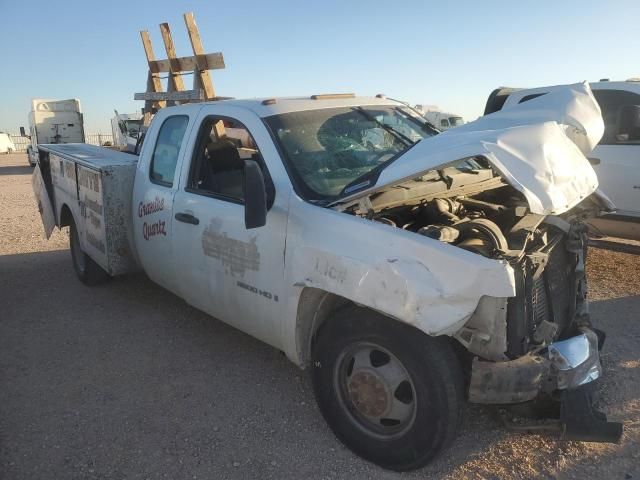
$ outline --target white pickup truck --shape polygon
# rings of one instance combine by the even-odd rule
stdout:
[[[318,405],[335,434],[354,452],[386,468],[405,470],[422,466],[451,443],[459,427],[464,401],[495,404],[533,402],[544,397],[559,400],[565,438],[617,442],[623,427],[591,409],[591,386],[601,374],[599,351],[603,337],[591,327],[586,296],[584,219],[612,207],[597,190],[597,178],[585,156],[596,144],[603,132],[602,118],[588,86],[578,84],[530,102],[440,134],[412,109],[383,97],[361,98],[350,95],[318,95],[308,98],[233,100],[178,106],[160,110],[150,125],[139,157],[88,145],[44,145],[32,181],[47,234],[55,227],[70,227],[71,255],[79,279],[89,285],[141,268],[154,281],[198,308],[283,351],[298,367],[309,367]]]
[[[589,84],[594,96],[600,107],[605,127],[604,133],[598,144],[589,156],[598,177],[601,190],[616,204],[616,211],[590,223],[603,232],[612,235],[640,239],[640,151],[640,78],[623,81],[610,81],[605,79]],[[560,85],[527,89],[521,89],[502,87],[493,91],[486,102],[485,115],[526,102],[566,86]]]

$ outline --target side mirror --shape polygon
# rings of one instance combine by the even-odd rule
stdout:
[[[244,160],[244,181],[243,188],[245,207],[245,228],[250,229],[261,227],[266,224],[267,206],[265,183],[262,171],[257,161],[253,160]]]
[[[619,109],[618,114],[616,135],[620,138],[621,136],[627,140],[636,140],[640,139],[640,105],[625,105]]]

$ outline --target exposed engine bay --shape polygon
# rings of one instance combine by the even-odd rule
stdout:
[[[532,214],[523,195],[503,180],[481,156],[461,161],[375,193],[343,206],[343,211],[434,239],[489,258],[507,261],[514,268],[517,295],[509,299],[505,314],[506,330],[502,336],[490,331],[484,332],[492,338],[481,341],[472,337],[480,332],[472,326],[456,337],[472,352],[490,360],[513,359],[575,333],[582,323],[588,325],[584,263],[586,251],[586,227],[583,221],[602,210],[594,194],[561,216],[547,216]]]

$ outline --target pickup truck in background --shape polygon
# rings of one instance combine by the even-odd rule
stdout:
[[[117,110],[114,110],[115,116],[111,118],[111,123],[113,142],[113,146],[122,151],[131,153],[135,153],[141,133],[143,125],[143,116],[141,113],[119,114]]]
[[[593,94],[600,107],[605,128],[602,138],[590,156],[602,190],[616,205],[616,211],[591,222],[598,230],[611,235],[636,239],[640,239],[640,160],[640,79],[630,79],[626,81],[611,81],[605,80],[590,83]],[[523,89],[503,87],[493,90],[486,104],[485,115],[520,104],[565,87],[561,85],[557,86]]]
[[[602,374],[599,354],[604,336],[590,325],[584,264],[586,251],[585,220],[611,208],[610,202],[597,191],[597,177],[585,156],[598,143],[604,127],[588,85],[578,84],[552,93],[532,110],[527,103],[442,133],[405,105],[388,99],[360,97],[345,94],[279,99],[218,101],[165,108],[155,114],[138,157],[90,145],[42,145],[32,182],[47,235],[56,227],[69,227],[71,256],[78,278],[89,286],[141,268],[155,282],[209,314],[277,348],[301,368],[309,367],[319,408],[338,438],[359,455],[388,469],[407,470],[423,466],[452,442],[460,425],[464,401],[491,404],[532,403],[544,398],[561,404],[564,438],[595,441],[618,441],[623,428],[592,409],[593,382]]]
[[[30,166],[35,166],[38,158],[38,148],[40,144],[85,143],[84,122],[79,99],[57,100],[33,99],[29,119],[29,134],[26,134],[24,127],[20,128],[21,136],[30,138],[30,144],[27,148],[28,159]]]
[[[415,109],[421,113],[426,119],[440,130],[444,131],[464,124],[464,119],[460,115],[448,112],[444,112],[438,107],[434,105],[429,105],[420,104],[415,105]]]

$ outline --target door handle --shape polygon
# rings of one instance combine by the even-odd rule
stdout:
[[[176,213],[175,215],[175,219],[181,222],[182,222],[194,225],[198,225],[199,223],[199,219],[192,215],[187,213]]]

